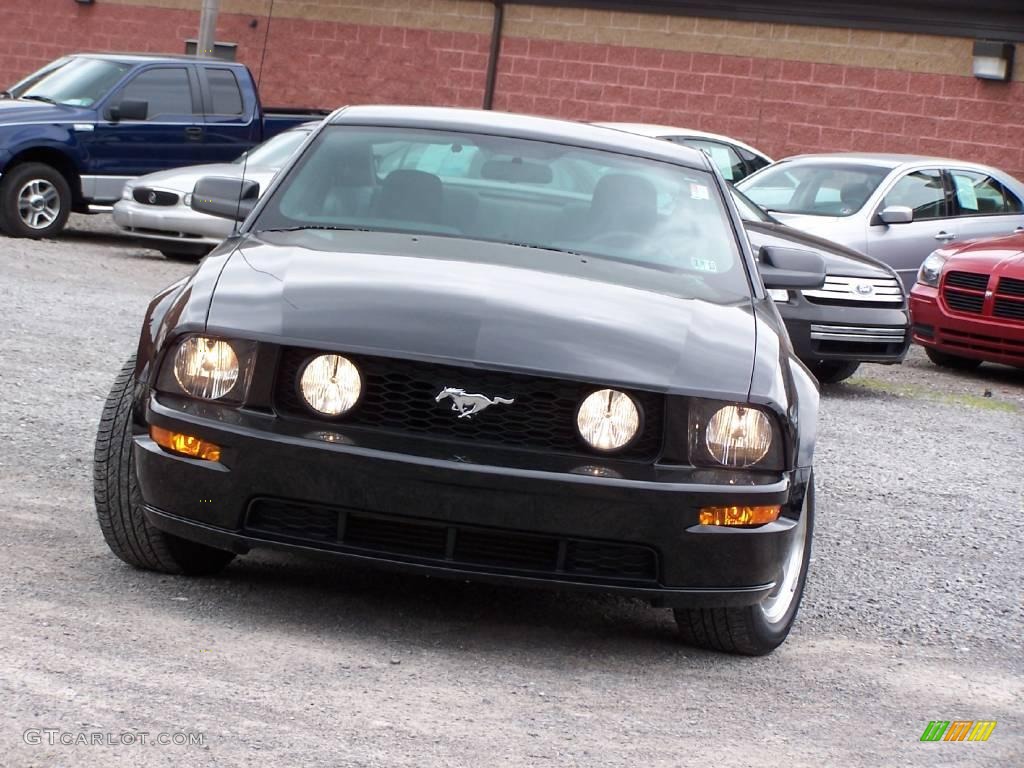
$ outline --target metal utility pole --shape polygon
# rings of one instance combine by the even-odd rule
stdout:
[[[220,4],[220,0],[202,0],[200,23],[197,45],[197,56],[213,56],[215,51],[216,23]]]

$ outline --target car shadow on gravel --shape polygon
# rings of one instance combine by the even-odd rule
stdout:
[[[390,572],[280,553],[263,552],[239,558],[216,579],[183,579],[153,576],[143,599],[152,611],[154,592],[166,592],[169,612],[181,607],[170,599],[183,595],[213,615],[212,621],[235,625],[255,623],[268,631],[300,635],[336,635],[340,643],[348,639],[376,642],[386,636],[393,651],[396,643],[418,648],[444,646],[487,653],[538,647],[577,656],[582,652],[599,651],[604,664],[609,657],[632,662],[644,657],[654,660],[681,653],[719,658],[722,657],[680,645],[670,611],[639,600],[596,593],[561,592]]]

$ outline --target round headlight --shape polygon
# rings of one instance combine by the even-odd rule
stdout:
[[[235,351],[228,342],[202,337],[193,337],[186,340],[177,350],[174,360],[174,374],[179,385],[186,394],[199,398],[215,400],[229,393],[234,386],[239,376],[239,362]]]
[[[321,414],[331,416],[338,416],[350,410],[359,399],[362,387],[361,375],[355,365],[348,359],[339,355],[329,354],[315,357],[308,362],[301,373],[299,384],[301,394],[308,407]]]
[[[640,429],[640,412],[630,396],[620,391],[608,389],[604,389],[592,393],[582,401],[577,413],[577,426],[580,436],[593,448],[600,451],[613,451],[624,447],[634,439]]]
[[[707,448],[712,457],[722,465],[736,468],[747,467],[760,461],[767,453],[771,445],[772,431],[769,420],[766,415],[757,409],[730,405],[719,409],[712,417],[707,425],[705,439]]]

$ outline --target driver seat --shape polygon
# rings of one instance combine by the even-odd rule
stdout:
[[[591,237],[613,232],[624,232],[647,234],[656,226],[658,214],[656,188],[650,181],[640,176],[625,174],[609,174],[602,177],[595,186],[589,211],[589,228]]]

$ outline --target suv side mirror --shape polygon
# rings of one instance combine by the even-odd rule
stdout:
[[[195,183],[191,199],[191,208],[196,211],[221,218],[242,221],[250,214],[259,198],[260,186],[256,181],[225,177],[202,177]]]
[[[814,251],[793,248],[772,246],[762,246],[758,255],[760,273],[765,287],[769,289],[811,289],[823,287],[826,275],[826,268],[824,259],[821,254]]]
[[[891,205],[883,209],[879,214],[879,219],[887,225],[892,224],[911,223],[914,217],[913,210],[909,206]]]
[[[111,107],[108,112],[109,118],[112,122],[118,122],[122,120],[145,121],[148,117],[148,101],[142,100],[125,99],[118,104]]]

